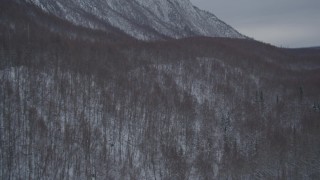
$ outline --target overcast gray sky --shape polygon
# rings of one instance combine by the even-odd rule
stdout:
[[[279,46],[288,47],[299,47],[320,46],[320,0],[189,0],[195,5],[200,8],[211,12],[219,18],[235,28],[241,33],[258,40]]]

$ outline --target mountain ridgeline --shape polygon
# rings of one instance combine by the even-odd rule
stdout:
[[[320,173],[320,60],[320,52],[318,48],[293,50],[279,48],[246,38],[212,15],[193,7],[188,0],[140,0],[127,1],[99,0],[88,1],[72,0],[65,1],[5,0],[0,2],[0,179],[91,179],[176,179],[320,179]]]
[[[194,7],[189,0],[102,0],[93,0],[89,1],[79,0],[57,0],[53,1],[49,0],[24,0],[40,8],[46,12],[66,20],[77,25],[93,29],[98,29],[108,31],[110,27],[116,28],[138,39],[147,40],[154,40],[170,38],[178,38],[194,36],[229,37],[245,38],[235,30],[220,20],[212,14]]]

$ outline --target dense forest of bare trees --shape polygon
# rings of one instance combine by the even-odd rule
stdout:
[[[32,15],[25,16],[25,8],[7,1],[0,11],[0,179],[87,179],[94,176],[98,179],[307,179],[320,179],[320,88],[319,84],[320,74],[318,54],[307,55],[278,48],[251,40],[244,40],[202,37],[158,42],[140,42],[127,37],[116,31],[107,33],[82,29],[44,14],[36,21],[32,21]],[[57,28],[41,23],[44,20],[51,20]]]

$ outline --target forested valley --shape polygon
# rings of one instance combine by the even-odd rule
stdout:
[[[310,53],[276,47],[249,39],[240,39],[197,37],[148,42],[135,40],[115,29],[109,32],[96,31],[76,26],[36,10],[28,13],[31,7],[24,7],[8,1],[0,6],[0,179],[87,179],[93,176],[97,179],[294,179],[320,179],[320,51],[315,49]]]

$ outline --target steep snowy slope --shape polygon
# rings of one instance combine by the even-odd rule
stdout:
[[[71,22],[75,24],[94,29],[99,29],[106,30],[111,25],[138,39],[146,40],[161,39],[166,37],[179,38],[193,36],[228,37],[235,38],[243,38],[245,37],[231,27],[220,20],[216,16],[193,6],[189,0],[102,0],[93,0],[89,1],[79,0],[23,0],[37,6],[49,13]]]

